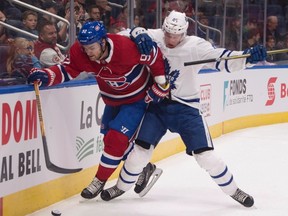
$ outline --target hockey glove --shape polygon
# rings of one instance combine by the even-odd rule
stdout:
[[[130,37],[133,42],[136,43],[137,46],[140,53],[145,55],[149,55],[151,51],[153,46],[153,42],[151,38],[147,33],[147,31],[145,28],[141,27],[134,27],[130,32]]]
[[[152,102],[154,103],[158,103],[162,101],[169,93],[170,87],[169,83],[164,87],[162,87],[158,84],[156,83],[155,82],[147,92],[147,94],[145,98],[145,102],[148,103]]]
[[[32,84],[36,81],[38,81],[40,87],[42,85],[45,86],[51,86],[53,84],[55,77],[55,76],[54,72],[48,69],[31,68],[30,73],[27,78],[27,80],[28,84]]]
[[[245,50],[244,50],[243,54],[250,54],[250,56],[246,58],[246,63],[255,64],[260,61],[262,61],[266,60],[267,55],[267,51],[265,47],[261,45],[256,45],[256,46],[249,48]]]

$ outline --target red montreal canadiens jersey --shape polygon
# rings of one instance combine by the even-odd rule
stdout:
[[[137,46],[126,36],[108,34],[108,38],[107,40],[110,45],[110,54],[103,62],[103,60],[95,62],[90,60],[84,51],[79,42],[75,42],[70,49],[70,61],[65,63],[60,66],[53,66],[48,69],[54,71],[56,76],[53,84],[64,82],[66,80],[65,75],[75,79],[82,71],[90,72],[94,72],[104,102],[108,105],[116,106],[135,102],[145,97],[146,95],[146,91],[151,84],[151,77],[161,76],[165,76],[164,63],[162,54],[156,43],[150,55],[141,55],[138,50]]]

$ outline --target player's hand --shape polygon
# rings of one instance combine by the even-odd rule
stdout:
[[[166,96],[168,96],[170,90],[170,86],[168,82],[165,86],[166,87],[163,87],[156,83],[155,82],[147,92],[147,94],[145,98],[145,102],[148,103],[152,102],[154,103],[158,103],[162,101]]]
[[[250,56],[246,58],[246,63],[256,64],[257,62],[266,60],[267,55],[267,51],[265,47],[261,45],[257,45],[253,47],[248,49],[244,50],[243,54],[250,54]]]
[[[38,81],[39,86],[49,86],[53,84],[55,77],[54,71],[53,73],[52,71],[45,69],[33,68],[30,70],[30,74],[28,75],[27,80],[28,84],[32,84],[36,81]]]
[[[151,37],[147,34],[147,30],[145,28],[141,27],[135,27],[131,29],[130,33],[130,37],[132,41],[136,43],[137,46],[140,53],[145,55],[149,55],[152,49],[153,45],[153,41]]]

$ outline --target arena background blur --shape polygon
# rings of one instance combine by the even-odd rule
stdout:
[[[27,31],[23,28],[22,15],[28,10],[36,11],[38,15],[38,25],[41,24],[41,20],[46,19],[52,20],[57,27],[58,33],[58,44],[63,53],[68,53],[69,48],[76,38],[78,31],[84,23],[89,20],[93,20],[90,9],[94,7],[98,8],[100,13],[100,20],[102,20],[110,33],[116,33],[126,28],[131,28],[135,26],[141,26],[147,28],[157,28],[161,27],[163,19],[171,10],[184,12],[189,20],[190,24],[188,31],[188,35],[195,35],[207,39],[217,47],[225,47],[230,49],[243,50],[248,47],[257,44],[262,44],[266,46],[268,50],[288,48],[288,38],[287,34],[288,24],[288,1],[282,0],[177,0],[147,0],[143,1],[137,0],[74,0],[70,1],[64,0],[24,0],[22,1],[14,0],[2,1],[0,9],[0,52],[1,58],[0,73],[6,70],[5,65],[6,55],[10,40],[18,36],[26,36],[33,40],[37,40],[37,35],[32,31]],[[267,63],[276,64],[281,64],[288,59],[288,55],[286,53],[270,56]],[[67,10],[73,11],[74,16],[67,15]]]

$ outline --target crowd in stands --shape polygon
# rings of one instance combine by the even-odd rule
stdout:
[[[0,65],[0,78],[7,77],[22,77],[28,74],[23,72],[32,66],[35,67],[45,67],[62,62],[67,56],[68,50],[60,50],[58,44],[65,47],[69,47],[69,28],[75,28],[76,37],[79,30],[86,21],[102,21],[110,33],[117,33],[122,30],[128,28],[129,13],[126,0],[91,0],[75,0],[73,12],[71,9],[69,0],[23,0],[23,2],[35,6],[53,14],[58,15],[69,21],[72,15],[76,23],[70,25],[49,15],[36,12],[25,7],[19,6],[8,0],[4,0],[1,4],[0,9],[0,20],[32,34],[33,36],[12,30],[0,24],[0,54],[7,51],[8,61],[4,57]],[[263,0],[247,0],[243,11],[249,13],[241,22],[240,10],[241,0],[233,1],[227,0],[226,16],[226,20],[223,19],[223,0],[216,0],[211,3],[199,0],[197,15],[195,12],[195,1],[189,0],[162,0],[162,17],[164,18],[170,10],[174,10],[186,13],[186,16],[197,20],[204,25],[223,30],[223,23],[226,24],[226,34],[224,47],[234,50],[244,49],[260,43],[266,45],[267,50],[288,48],[288,38],[287,34],[288,20],[288,1],[274,0],[268,0],[269,11],[266,21],[267,25],[266,38],[264,43],[263,26],[263,7],[261,7]],[[134,19],[133,26],[141,26],[147,28],[154,28],[156,24],[156,0],[150,0],[142,1],[140,0],[135,0]],[[188,30],[188,34],[196,34],[214,44],[215,38],[207,33],[205,27],[201,26],[195,27],[195,23],[191,23]],[[284,54],[269,56],[268,61],[272,62],[282,60],[288,60],[288,56],[285,52]],[[240,34],[240,29],[242,23],[243,25],[243,35]],[[14,50],[8,53],[7,47]],[[242,39],[242,46],[240,47],[239,39]],[[283,9],[279,12],[279,7]],[[25,61],[27,65],[22,65]],[[24,61],[25,58],[29,59]]]

